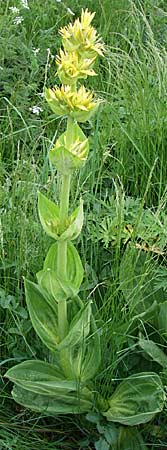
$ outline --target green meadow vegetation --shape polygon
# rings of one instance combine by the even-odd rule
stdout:
[[[167,374],[167,164],[167,5],[165,0],[47,0],[0,0],[1,47],[0,56],[1,135],[0,140],[0,359],[0,449],[17,450],[29,449],[52,450],[157,450],[167,449],[167,421],[166,398]],[[130,423],[119,417],[108,419],[97,410],[96,403],[93,410],[85,414],[69,414],[48,416],[45,412],[33,412],[13,400],[11,393],[13,383],[4,374],[14,366],[24,361],[37,359],[52,362],[51,355],[33,329],[25,300],[24,277],[33,282],[36,274],[42,267],[47,252],[54,241],[42,230],[37,207],[37,195],[39,191],[53,201],[58,202],[61,188],[61,176],[54,169],[48,157],[48,152],[57,138],[65,131],[66,122],[51,111],[43,95],[44,89],[61,83],[56,73],[55,57],[61,46],[61,37],[58,30],[81,15],[82,7],[96,13],[93,24],[106,46],[105,57],[98,57],[95,63],[96,76],[84,80],[85,87],[95,92],[102,102],[95,116],[80,125],[89,140],[90,150],[86,165],[72,176],[70,199],[70,211],[78,207],[78,199],[82,197],[84,205],[84,222],[82,231],[75,241],[84,269],[84,278],[79,292],[83,302],[91,301],[101,343],[102,359],[98,371],[91,382],[91,390],[108,400],[117,389],[125,398],[124,409],[127,399],[133,394],[124,380],[137,374],[153,374],[155,397],[147,384],[144,393],[137,387],[139,395],[146,402],[141,407],[140,413],[150,414],[148,421]],[[111,415],[121,400],[116,398],[111,405]],[[149,394],[152,399],[152,410],[143,409],[150,403]]]

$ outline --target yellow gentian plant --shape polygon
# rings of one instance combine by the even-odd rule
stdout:
[[[62,87],[47,88],[45,92],[45,98],[54,113],[58,116],[63,116],[67,118],[67,129],[58,139],[49,153],[49,158],[53,166],[60,172],[62,180],[59,206],[39,192],[38,207],[40,220],[45,232],[56,241],[51,246],[45,259],[43,269],[37,273],[37,284],[25,279],[26,301],[33,327],[38,335],[49,351],[49,359],[53,363],[37,360],[26,361],[8,370],[6,376],[15,383],[12,394],[15,401],[33,410],[52,415],[56,414],[79,413],[88,412],[95,408],[109,421],[118,422],[124,425],[136,425],[150,420],[156,412],[161,411],[164,404],[164,393],[161,381],[158,375],[154,373],[141,373],[123,380],[109,399],[102,399],[99,393],[95,394],[91,382],[97,373],[100,365],[101,357],[100,334],[92,310],[91,301],[83,302],[79,295],[84,272],[80,257],[73,243],[81,231],[83,223],[83,203],[81,198],[79,206],[69,215],[69,198],[71,177],[76,169],[81,169],[86,162],[89,150],[88,140],[78,123],[87,121],[96,111],[101,101],[92,92],[87,90],[82,83],[78,88],[78,80],[96,75],[93,66],[98,55],[104,56],[104,44],[91,24],[95,14],[86,10],[82,10],[81,18],[60,29],[63,47],[56,59],[57,73],[62,83]]]

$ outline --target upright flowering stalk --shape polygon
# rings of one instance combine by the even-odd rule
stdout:
[[[57,72],[60,79],[63,84],[60,88],[46,89],[46,99],[53,112],[58,115],[67,117],[67,129],[58,139],[49,154],[49,158],[52,163],[62,175],[62,185],[60,197],[60,203],[58,223],[55,225],[59,227],[59,236],[53,236],[53,230],[51,230],[51,235],[57,239],[57,271],[59,278],[69,281],[67,274],[67,267],[69,264],[67,257],[69,242],[76,238],[81,231],[83,220],[83,210],[82,201],[80,201],[80,207],[68,218],[68,211],[70,184],[70,179],[74,170],[82,167],[85,163],[88,155],[89,147],[88,140],[77,122],[84,122],[90,118],[98,108],[99,102],[90,91],[87,91],[83,85],[77,88],[78,79],[86,79],[88,75],[92,76],[96,75],[93,66],[98,53],[103,54],[104,47],[91,24],[94,14],[82,10],[81,21],[78,18],[75,22],[60,30],[63,46],[64,48],[60,50],[60,55],[56,57]],[[67,299],[58,303],[58,318],[59,336],[63,339],[67,334],[69,319],[68,321]],[[47,224],[43,222],[41,211],[41,207],[43,202],[43,197],[39,196],[39,212],[41,220],[46,232],[50,233]],[[53,221],[51,219],[50,225],[53,229]],[[88,309],[90,312],[90,304]]]
[[[60,88],[46,89],[46,99],[55,115],[67,117],[67,129],[58,139],[48,155],[51,162],[61,174],[62,180],[59,206],[40,193],[38,205],[40,219],[45,232],[56,241],[50,248],[44,262],[43,269],[37,273],[38,284],[25,280],[26,301],[33,326],[38,335],[49,351],[48,362],[37,360],[26,361],[8,370],[6,376],[15,383],[12,393],[15,401],[29,408],[49,415],[88,412],[96,406],[106,420],[115,422],[131,427],[151,420],[155,414],[163,409],[165,400],[165,395],[160,377],[154,372],[138,373],[128,377],[120,383],[110,398],[105,400],[96,394],[96,405],[91,381],[97,372],[100,364],[100,340],[90,302],[84,303],[78,295],[83,277],[83,267],[78,253],[73,243],[81,231],[83,220],[83,205],[81,199],[79,206],[69,215],[69,205],[70,180],[74,170],[79,169],[85,164],[88,155],[89,147],[88,141],[78,123],[87,121],[97,109],[100,102],[83,85],[77,86],[78,80],[95,75],[93,65],[98,54],[102,55],[104,51],[103,45],[91,24],[94,15],[85,10],[75,22],[60,30],[62,38],[63,48],[56,60],[59,78],[63,84]],[[108,442],[112,444],[116,442],[118,428],[106,435],[112,435],[110,441],[106,436],[105,448],[109,448]],[[157,352],[155,361],[160,361],[160,356]],[[152,344],[148,354],[153,355]]]
[[[89,150],[89,143],[79,124],[88,120],[96,111],[100,102],[91,91],[86,90],[83,84],[78,85],[78,81],[96,75],[93,68],[97,55],[103,55],[104,45],[91,24],[94,15],[86,9],[74,23],[60,29],[63,47],[56,59],[57,70],[62,86],[46,89],[45,96],[48,103],[54,113],[67,118],[67,129],[57,140],[54,146],[49,153],[49,158],[52,164],[61,174],[61,189],[59,206],[40,193],[38,197],[38,207],[41,223],[46,233],[56,241],[51,247],[45,259],[43,269],[37,273],[38,284],[25,280],[26,301],[33,326],[38,335],[51,352],[53,364],[37,360],[24,362],[9,370],[6,375],[16,384],[13,390],[13,396],[16,401],[32,409],[54,413],[81,412],[90,410],[93,406],[93,393],[86,386],[96,373],[100,363],[100,342],[90,302],[84,303],[78,295],[83,278],[83,267],[78,253],[73,243],[81,231],[83,222],[83,203],[81,198],[78,207],[69,215],[69,207],[70,181],[74,171],[83,167],[86,161]]]

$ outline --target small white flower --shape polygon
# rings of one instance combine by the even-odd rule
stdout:
[[[21,16],[16,16],[13,21],[14,24],[16,25],[20,24],[23,20],[24,21],[23,17]]]
[[[62,1],[60,0],[55,0],[59,3]]]
[[[13,14],[18,13],[19,13],[19,9],[17,7],[13,6],[12,6],[10,7],[9,8],[9,9]]]
[[[27,0],[20,0],[21,3],[24,8],[29,9],[28,2]]]
[[[34,55],[37,55],[39,53],[40,49],[41,48],[37,48],[33,47],[32,52],[33,50]]]
[[[76,14],[69,8],[67,8],[67,10],[70,14],[74,16]]]
[[[50,48],[47,48],[48,55],[48,59],[50,56],[52,60],[56,57],[51,53]]]
[[[0,70],[3,70],[3,68],[4,67],[0,66]]]
[[[44,97],[44,92],[40,92],[42,93],[38,93],[37,95],[42,98]]]
[[[43,109],[40,107],[36,105],[32,106],[34,107],[29,108],[30,111],[34,114],[35,114],[39,115],[41,111],[42,113]]]

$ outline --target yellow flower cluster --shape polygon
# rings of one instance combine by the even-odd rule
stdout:
[[[76,86],[78,79],[96,75],[93,66],[98,54],[103,56],[104,52],[104,46],[96,31],[91,25],[92,20],[94,17],[95,13],[90,13],[87,8],[86,11],[82,10],[81,19],[76,19],[73,24],[71,23],[67,26],[59,30],[62,37],[62,41],[64,49],[60,51],[60,55],[56,57],[57,71],[58,75],[62,83],[62,87],[56,87],[52,89],[46,89],[45,97],[51,108],[54,113],[61,116],[70,116],[80,122],[84,122],[89,119],[96,110],[100,102],[96,100],[91,92],[86,90],[84,86],[82,86],[77,90]]]
[[[69,25],[65,27],[60,29],[60,33],[62,37],[62,42],[64,47],[64,51],[60,50],[60,56],[57,57],[56,62],[58,66],[58,74],[62,82],[66,84],[72,84],[80,78],[85,78],[89,75],[93,76],[96,74],[92,67],[98,54],[103,56],[104,50],[104,46],[97,34],[96,30],[90,25],[95,13],[90,13],[87,9],[82,11],[81,16],[81,20],[77,19],[75,20],[74,24],[70,23]]]
[[[96,75],[95,71],[91,68],[94,63],[95,58],[96,57],[87,59],[85,58],[81,58],[77,52],[68,52],[61,50],[60,51],[60,56],[57,56],[56,61],[58,68],[57,72],[62,83],[65,84],[72,84],[76,82],[78,78],[84,78],[84,79],[88,76],[92,76]]]
[[[46,99],[50,106],[52,110],[56,115],[63,116],[71,116],[79,122],[84,122],[89,119],[96,110],[100,102],[96,100],[91,92],[86,90],[84,86],[82,86],[76,91],[72,91],[70,86],[63,86],[63,84],[60,88],[46,89],[45,94]]]
[[[63,45],[65,49],[70,52],[76,51],[82,56],[80,57],[89,58],[96,57],[98,53],[99,55],[103,56],[104,52],[104,45],[101,40],[97,34],[96,30],[90,25],[96,13],[90,13],[87,8],[85,11],[82,8],[81,19],[82,20],[76,19],[73,25],[72,23],[65,27],[60,29],[60,33],[62,36]]]

